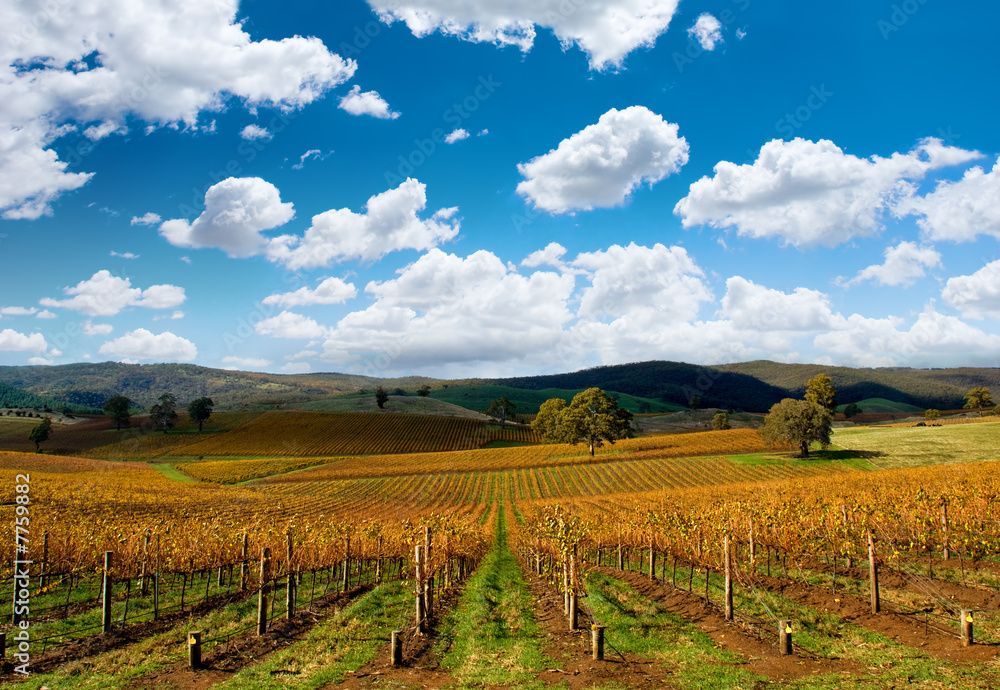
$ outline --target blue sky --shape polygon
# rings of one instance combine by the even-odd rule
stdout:
[[[1000,8],[981,1],[949,6],[937,0],[823,4],[740,0],[542,0],[534,3],[439,0],[347,0],[339,3],[179,2],[167,10],[148,0],[108,0],[87,16],[67,0],[0,8],[6,36],[0,92],[0,364],[56,364],[83,361],[179,362],[276,372],[348,371],[376,375],[523,375],[650,359],[713,363],[759,359],[868,366],[996,366],[1000,358],[1000,180],[994,28]]]

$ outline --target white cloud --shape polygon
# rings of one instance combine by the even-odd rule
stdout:
[[[193,343],[168,331],[156,335],[142,327],[120,337],[102,344],[97,352],[102,355],[107,355],[122,359],[190,362],[197,358],[197,349]]]
[[[0,47],[0,100],[7,105],[0,116],[0,208],[5,218],[34,218],[51,213],[51,203],[65,192],[84,186],[93,173],[69,171],[50,146],[56,138],[75,129],[94,141],[116,132],[125,132],[130,115],[150,129],[167,125],[198,129],[201,112],[223,110],[234,96],[248,106],[271,105],[289,109],[304,107],[352,76],[357,64],[330,52],[318,38],[295,37],[253,41],[236,15],[238,4],[181,0],[167,4],[153,0],[109,0],[98,5],[62,3],[50,10],[35,3],[8,4],[0,11],[6,39]]]
[[[470,137],[469,132],[463,128],[457,128],[445,137],[445,143],[452,144]]]
[[[838,280],[839,285],[848,286],[855,285],[868,280],[873,280],[882,285],[897,286],[910,286],[916,279],[926,276],[926,269],[941,267],[941,255],[931,247],[917,245],[916,243],[903,241],[894,247],[888,247],[885,251],[885,260],[883,264],[870,266],[862,270],[853,279],[846,281]]]
[[[135,216],[130,220],[130,225],[154,225],[161,222],[161,217],[157,214],[152,212],[148,212],[142,216]]]
[[[358,292],[354,285],[335,277],[325,278],[314,290],[304,287],[292,292],[271,295],[262,300],[263,304],[288,307],[323,304],[323,305],[343,303],[357,296]]]
[[[186,256],[183,256],[179,258],[179,260],[185,263],[190,265],[192,262],[190,258]]]
[[[742,41],[746,36],[747,34],[746,30],[742,28],[737,28],[735,33],[738,40]]]
[[[397,119],[401,113],[391,111],[388,103],[375,91],[361,92],[360,85],[354,85],[349,93],[341,98],[338,107],[353,115],[368,115],[380,119]]]
[[[718,43],[723,41],[721,30],[722,26],[719,20],[709,13],[702,13],[688,30],[688,34],[699,43],[702,48],[707,51],[713,51]]]
[[[88,320],[81,323],[82,330],[85,335],[90,336],[98,335],[105,336],[110,334],[113,330],[113,326],[109,324],[94,324]]]
[[[420,37],[439,31],[465,40],[515,46],[526,52],[532,47],[536,33],[535,26],[551,29],[564,47],[576,45],[588,55],[591,68],[597,70],[620,66],[626,55],[640,47],[651,47],[659,35],[665,32],[677,8],[678,0],[592,0],[588,2],[557,0],[537,0],[533,2],[499,3],[489,0],[473,0],[469,2],[456,2],[452,0],[368,0],[370,4],[385,22],[403,21],[414,35]]]
[[[145,290],[132,287],[130,279],[116,277],[106,270],[101,270],[94,274],[91,278],[80,282],[74,287],[63,288],[64,294],[71,295],[68,299],[58,300],[50,298],[43,298],[38,302],[44,306],[76,310],[91,316],[114,316],[130,305],[154,309],[174,308],[185,301],[185,292],[183,288],[171,285],[155,285]]]
[[[692,184],[688,195],[677,203],[673,212],[682,217],[685,229],[704,224],[716,228],[735,227],[740,235],[758,238],[776,237],[791,245],[803,247],[817,245],[835,246],[860,236],[869,236],[881,229],[881,215],[914,191],[913,182],[932,170],[972,160],[980,154],[946,146],[938,139],[925,139],[912,151],[906,154],[895,153],[887,159],[877,156],[864,159],[845,153],[831,141],[814,142],[797,138],[791,141],[773,140],[764,145],[755,163],[739,165],[724,160],[715,165],[715,177],[704,177]]]
[[[459,232],[460,224],[457,219],[451,220],[457,210],[453,208],[441,209],[424,221],[417,215],[426,208],[426,186],[417,180],[409,178],[398,187],[372,197],[367,201],[365,213],[356,213],[346,208],[327,211],[313,217],[311,226],[303,236],[283,235],[273,239],[267,250],[268,257],[292,270],[328,266],[334,262],[352,259],[377,260],[389,252],[407,249],[422,251],[454,238]]]
[[[311,370],[311,365],[307,362],[290,362],[282,365],[281,370],[289,374],[300,374],[309,373]]]
[[[42,357],[32,357],[27,360],[27,365],[38,366],[51,366],[55,364],[55,360]]]
[[[900,204],[899,213],[924,216],[917,221],[929,239],[961,242],[974,240],[979,234],[1000,238],[1000,158],[988,174],[981,167],[976,166],[965,172],[963,178],[955,182],[941,181],[932,193],[922,197],[914,197]]]
[[[1000,318],[1000,260],[991,262],[971,275],[958,276],[949,279],[942,293],[942,298],[951,306],[961,311],[964,317],[979,319],[986,317]]]
[[[110,256],[122,258],[131,260],[139,258],[139,255],[129,252],[120,253],[113,250],[110,252]]]
[[[0,315],[13,316],[27,316],[34,315],[38,312],[38,308],[28,308],[16,306],[4,307],[0,308]]]
[[[735,327],[741,330],[758,331],[816,331],[834,327],[842,320],[833,313],[828,296],[820,292],[804,288],[795,288],[791,294],[785,293],[758,285],[740,276],[735,276],[727,279],[727,291],[721,302],[721,314],[732,322]]]
[[[57,315],[47,310],[42,310],[37,314],[36,318],[43,319],[53,319],[58,318]]]
[[[243,128],[240,133],[240,137],[245,140],[256,140],[260,139],[266,141],[270,140],[274,137],[267,129],[254,124],[250,124]]]
[[[686,140],[678,135],[678,125],[664,121],[662,117],[641,106],[633,106],[620,111],[612,109],[601,116],[598,122],[562,141],[557,148],[518,166],[519,171],[525,179],[517,187],[518,193],[533,202],[536,207],[551,213],[562,213],[620,206],[638,186],[645,183],[651,186],[670,174],[678,172],[687,161],[689,148]]]
[[[256,369],[266,367],[272,364],[271,360],[260,358],[246,358],[231,356],[227,356],[222,359],[222,363],[230,365],[234,368]]]
[[[310,159],[314,159],[322,161],[330,155],[334,153],[331,149],[325,156],[320,149],[310,149],[301,155],[298,163],[292,165],[292,169],[301,170],[304,166],[306,161]]]
[[[544,249],[535,251],[522,260],[521,265],[528,267],[537,267],[545,265],[552,266],[564,271],[568,268],[562,258],[566,254],[567,249],[557,242],[550,242]]]
[[[256,333],[286,339],[304,339],[308,340],[323,338],[329,333],[328,329],[312,319],[296,313],[287,311],[283,311],[276,316],[258,322],[254,327]]]
[[[489,134],[489,130],[485,128],[484,128],[476,135],[479,136],[485,136]]]
[[[0,333],[0,351],[17,352],[29,352],[44,353],[48,348],[46,341],[43,335],[39,333],[33,333],[30,335],[26,335],[11,329],[3,329]]]
[[[179,247],[206,248],[220,248],[232,257],[245,257],[261,254],[268,240],[260,233],[285,224],[294,217],[293,204],[281,202],[279,190],[273,185],[259,178],[229,178],[210,187],[205,196],[205,210],[191,223],[184,219],[167,220],[160,226],[159,233],[170,243]]]

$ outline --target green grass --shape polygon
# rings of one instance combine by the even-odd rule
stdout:
[[[920,413],[924,412],[923,408],[882,398],[870,398],[854,403],[865,413],[907,413],[909,412]],[[843,412],[847,405],[839,405],[836,409],[837,412]]]
[[[441,665],[455,675],[461,687],[546,687],[545,683],[536,679],[537,674],[555,663],[540,652],[545,637],[533,618],[531,597],[521,571],[507,543],[505,513],[502,507],[497,519],[496,540],[493,548],[468,582],[455,610],[443,621],[435,650],[443,655]]]
[[[197,482],[198,480],[184,473],[172,464],[164,463],[148,463],[166,477],[175,481],[182,482]]]
[[[505,396],[516,405],[518,414],[537,414],[540,405],[550,398],[563,398],[568,402],[583,389],[572,390],[551,388],[538,390],[521,389],[504,386],[485,385],[456,386],[432,391],[429,397],[473,410],[482,412],[492,400]],[[665,403],[659,400],[639,397],[607,391],[608,393],[617,396],[619,400],[619,406],[637,414],[642,403],[648,404],[651,412],[669,412],[687,409],[682,406],[672,403]]]
[[[1000,428],[997,423],[978,423],[947,425],[936,427],[865,427],[836,429],[837,444],[866,456],[879,468],[895,468],[966,462],[991,461],[998,459],[997,447]]]
[[[735,654],[718,649],[710,637],[694,625],[668,612],[652,601],[640,595],[624,582],[596,572],[586,576],[587,602],[597,623],[606,626],[606,659],[617,651],[660,660],[669,668],[673,679],[683,688],[753,688],[766,680],[741,667],[747,661]]]
[[[790,453],[756,453],[726,456],[726,459],[738,465],[761,466],[776,466],[800,463],[812,466],[833,465],[841,465],[856,470],[868,471],[876,469],[869,461],[855,451],[844,449],[832,445],[828,450],[816,449],[810,450],[810,457],[806,459],[790,459]]]

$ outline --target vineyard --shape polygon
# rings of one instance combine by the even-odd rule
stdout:
[[[172,450],[171,456],[224,457],[288,457],[369,455],[474,449],[498,441],[514,443],[538,443],[540,439],[528,428],[511,426],[499,427],[482,421],[458,417],[441,417],[368,413],[330,413],[273,411],[256,418],[229,433],[215,435]]]

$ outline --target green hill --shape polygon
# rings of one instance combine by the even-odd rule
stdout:
[[[482,412],[491,401],[504,396],[515,404],[518,412],[524,414],[537,414],[540,405],[550,398],[563,398],[568,402],[584,388],[572,389],[548,388],[536,390],[499,385],[479,384],[480,385],[452,386],[432,391],[429,397],[477,411]],[[649,406],[649,412],[670,412],[685,409],[682,405],[620,393],[605,388],[609,394],[617,396],[620,407],[635,413],[639,413],[644,403]]]
[[[881,398],[869,398],[855,403],[864,413],[922,413],[924,408]],[[837,412],[843,412],[846,405],[841,405],[837,407]]]
[[[76,413],[92,413],[98,411],[85,405],[73,404],[68,403],[64,400],[60,400],[35,394],[2,382],[0,382],[0,408],[28,408],[44,410],[48,409],[61,411],[67,408]]]

